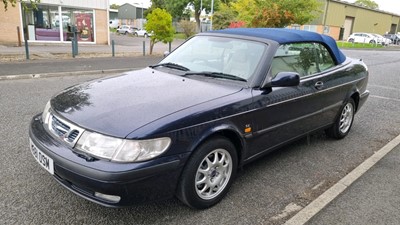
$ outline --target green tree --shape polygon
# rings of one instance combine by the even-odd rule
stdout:
[[[316,17],[321,12],[319,0],[282,0],[278,1],[272,0],[238,0],[230,4],[231,6],[238,15],[236,19],[239,21],[244,21],[247,27],[284,27],[291,24],[306,24]]]
[[[171,13],[174,18],[182,18],[182,16],[187,14],[188,13],[185,9],[188,7],[192,7],[194,10],[194,16],[197,26],[198,31],[200,28],[200,20],[201,8],[207,12],[211,12],[211,6],[212,0],[165,0],[166,9]],[[214,0],[214,10],[218,10],[219,2],[219,0]]]
[[[236,20],[239,21],[243,21],[247,24],[250,24],[253,19],[254,15],[254,12],[257,8],[256,4],[256,0],[237,0],[237,1],[230,4],[232,8],[235,12],[237,15]]]
[[[152,54],[153,50],[154,44],[161,41],[161,42],[165,43],[172,42],[174,35],[175,31],[172,25],[172,17],[165,9],[155,8],[151,13],[147,15],[147,22],[145,26],[145,29],[150,32],[153,32],[151,37],[150,35],[150,54]]]
[[[151,13],[154,9],[158,8],[162,9],[166,9],[165,6],[165,0],[151,0],[152,5],[151,3],[150,9],[149,7],[144,13],[144,17],[148,17],[146,16]]]
[[[374,1],[372,0],[356,0],[354,3],[357,5],[372,9],[379,9],[379,5]]]
[[[15,7],[18,2],[21,2],[22,6],[25,10],[29,9],[30,8],[26,5],[29,3],[31,4],[32,8],[36,8],[36,4],[41,2],[39,1],[41,0],[31,0],[27,1],[15,0],[2,0],[2,3],[3,1],[5,11],[7,11],[9,5],[12,5],[10,6]]]
[[[116,4],[111,4],[110,7],[110,9],[118,9],[120,6]]]
[[[236,21],[236,19],[237,13],[227,4],[221,3],[219,9],[213,16],[213,29],[217,30],[227,28],[229,27],[231,23]]]

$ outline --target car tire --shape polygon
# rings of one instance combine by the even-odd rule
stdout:
[[[129,33],[127,31],[123,34],[127,35]]]
[[[354,42],[354,38],[353,40],[352,38],[347,41],[353,43]]]
[[[368,43],[373,44],[375,44],[375,42],[376,41],[372,40]]]
[[[337,117],[333,125],[329,128],[325,130],[326,133],[329,137],[337,139],[341,139],[348,135],[348,133],[349,133],[354,120],[355,110],[355,104],[354,100],[351,98],[340,108],[340,113]]]
[[[199,146],[187,162],[182,173],[180,181],[177,190],[177,197],[185,204],[192,208],[199,209],[203,209],[211,207],[221,201],[228,191],[236,175],[238,162],[236,148],[229,140],[218,136],[207,141]]]

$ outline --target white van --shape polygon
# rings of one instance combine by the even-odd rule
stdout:
[[[109,27],[112,28],[118,28],[119,24],[119,21],[117,20],[110,20],[109,23]]]

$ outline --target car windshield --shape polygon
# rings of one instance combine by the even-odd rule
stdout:
[[[165,66],[174,69],[186,71],[184,76],[193,75],[204,76],[225,79],[244,81],[249,80],[254,73],[266,49],[267,45],[263,43],[240,39],[222,37],[206,36],[196,36],[186,42],[160,62],[159,66]],[[176,65],[180,65],[179,69]]]

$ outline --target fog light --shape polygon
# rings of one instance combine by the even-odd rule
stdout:
[[[117,203],[120,201],[121,197],[119,196],[112,195],[108,195],[96,192],[95,191],[95,196],[102,199],[110,202]]]

